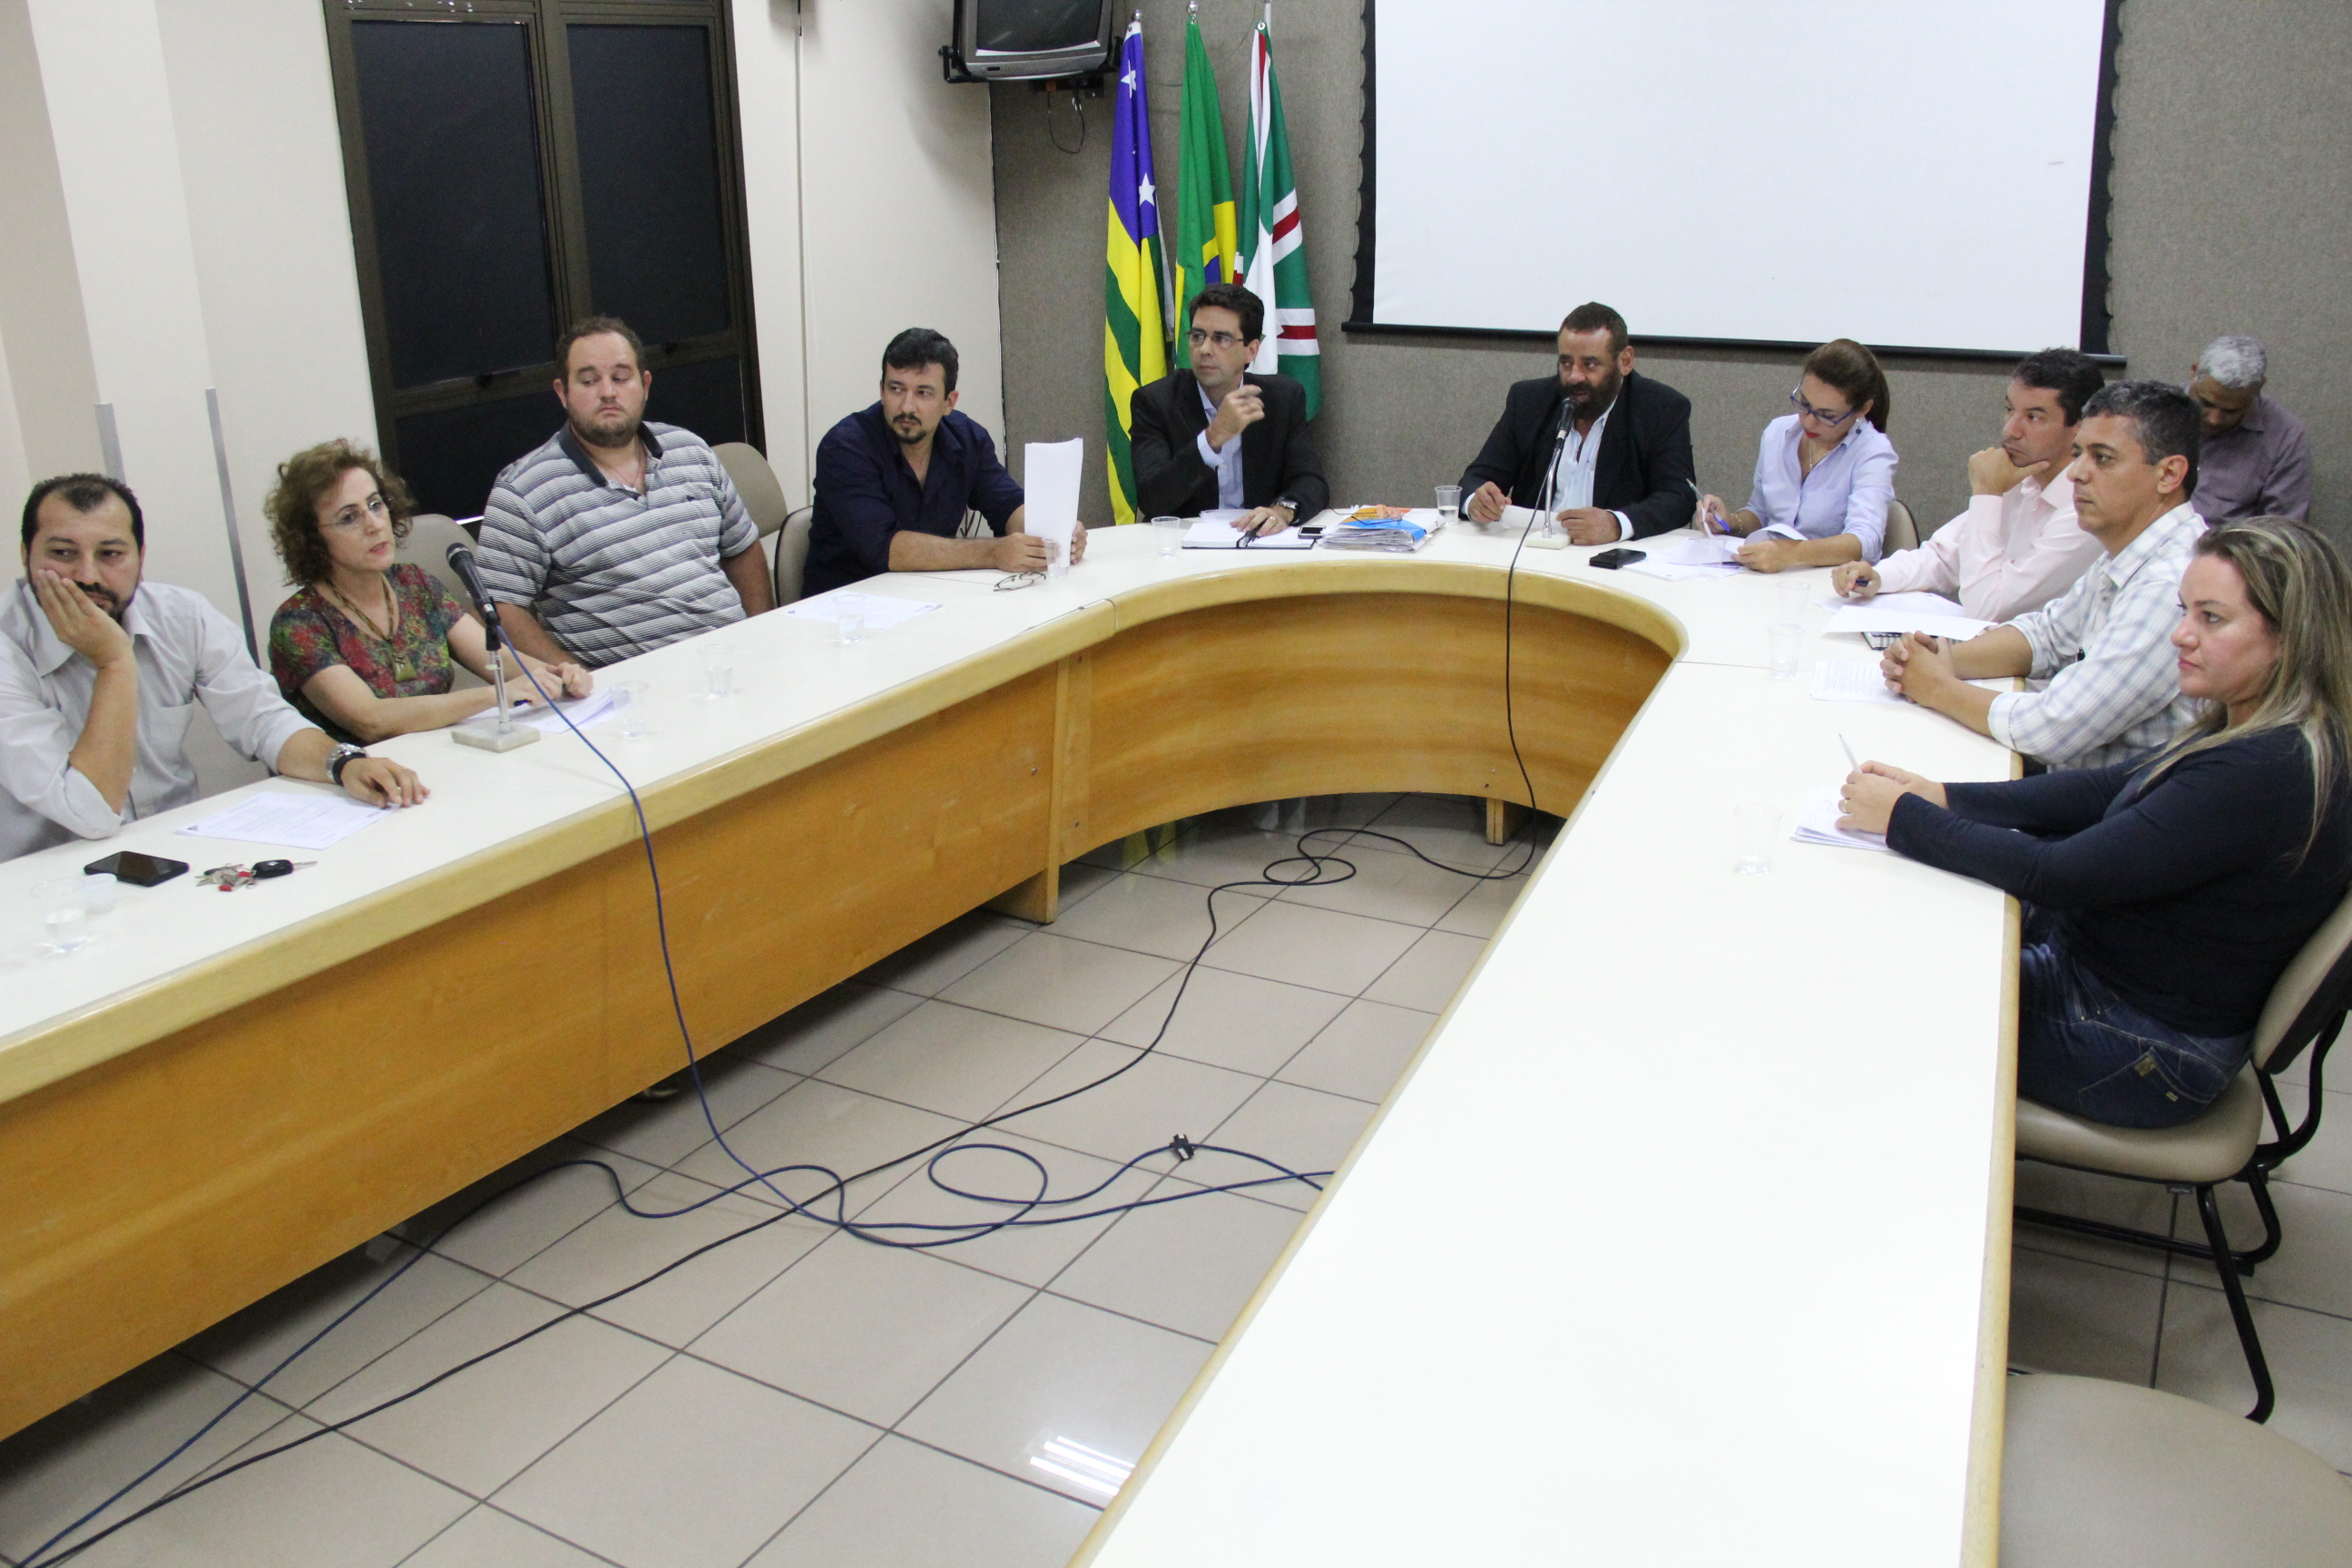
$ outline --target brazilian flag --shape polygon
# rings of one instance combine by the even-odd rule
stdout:
[[[1171,325],[1180,346],[1189,327],[1192,301],[1206,284],[1234,281],[1238,240],[1237,215],[1215,79],[1195,16],[1188,17],[1180,136],[1180,184],[1175,258],[1177,308]]]
[[[1109,182],[1105,353],[1107,434],[1114,514],[1118,524],[1134,521],[1138,510],[1129,436],[1133,392],[1168,374],[1168,321],[1172,302],[1168,297],[1152,163],[1140,16],[1129,25],[1120,50]]]

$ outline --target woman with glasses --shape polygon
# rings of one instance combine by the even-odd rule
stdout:
[[[1765,573],[1880,558],[1886,513],[1893,500],[1897,455],[1885,434],[1890,402],[1885,373],[1870,349],[1843,338],[1820,345],[1804,361],[1799,385],[1789,395],[1794,411],[1769,423],[1762,437],[1748,505],[1727,515],[1719,497],[1703,496],[1697,521],[1703,531],[1725,531],[1747,540],[1737,552],[1742,565]]]
[[[404,486],[370,453],[341,438],[307,448],[284,463],[265,507],[278,552],[297,592],[273,616],[269,635],[271,669],[287,700],[340,742],[364,744],[405,732],[445,727],[493,707],[493,689],[451,690],[457,664],[489,680],[485,628],[445,586],[419,567],[394,562],[394,542],[408,533],[414,506]],[[547,665],[523,655],[520,659],[551,695],[586,696],[593,678],[576,664]],[[520,674],[510,651],[505,656],[512,701]],[[521,681],[520,700],[533,696],[529,681]]]

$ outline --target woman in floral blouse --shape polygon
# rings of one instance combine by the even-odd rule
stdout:
[[[279,467],[278,485],[266,502],[276,548],[297,591],[274,615],[269,637],[272,672],[288,701],[338,740],[365,744],[402,733],[445,727],[493,707],[492,688],[452,691],[457,664],[488,681],[490,674],[484,626],[445,586],[419,567],[394,562],[394,542],[408,532],[414,505],[403,483],[367,451],[340,438],[305,449]],[[593,678],[576,664],[550,665],[520,656],[550,695],[586,696]],[[506,656],[510,701],[534,697],[509,652]]]

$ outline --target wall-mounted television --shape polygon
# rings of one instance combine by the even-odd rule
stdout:
[[[941,50],[944,70],[950,81],[982,81],[1067,78],[1100,72],[1114,56],[1116,18],[1112,0],[954,0],[952,41]]]

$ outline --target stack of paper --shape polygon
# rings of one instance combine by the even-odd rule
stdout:
[[[1818,786],[1811,791],[1790,837],[1796,842],[1871,850],[1886,851],[1885,836],[1839,828],[1841,787],[1837,785]]]
[[[1899,634],[1915,631],[1956,640],[1966,640],[1990,628],[1992,624],[1967,616],[1958,604],[1942,595],[1927,593],[1886,594],[1866,600],[1839,603],[1824,629],[1829,634]]]
[[[340,792],[295,795],[280,791],[263,791],[232,807],[176,829],[179,835],[309,850],[323,849],[384,818],[387,808],[362,804]]]
[[[1743,570],[1735,554],[1741,541],[1728,535],[1696,534],[1647,546],[1646,559],[1628,563],[1627,569],[1670,581],[1735,575]]]
[[[845,613],[861,614],[867,633],[885,630],[942,606],[939,603],[908,600],[890,596],[859,594],[843,588],[813,599],[801,600],[784,607],[785,616],[837,623]]]
[[[1888,689],[1878,660],[1824,659],[1814,665],[1811,695],[1814,700],[1830,701],[1900,703],[1903,700]]]

